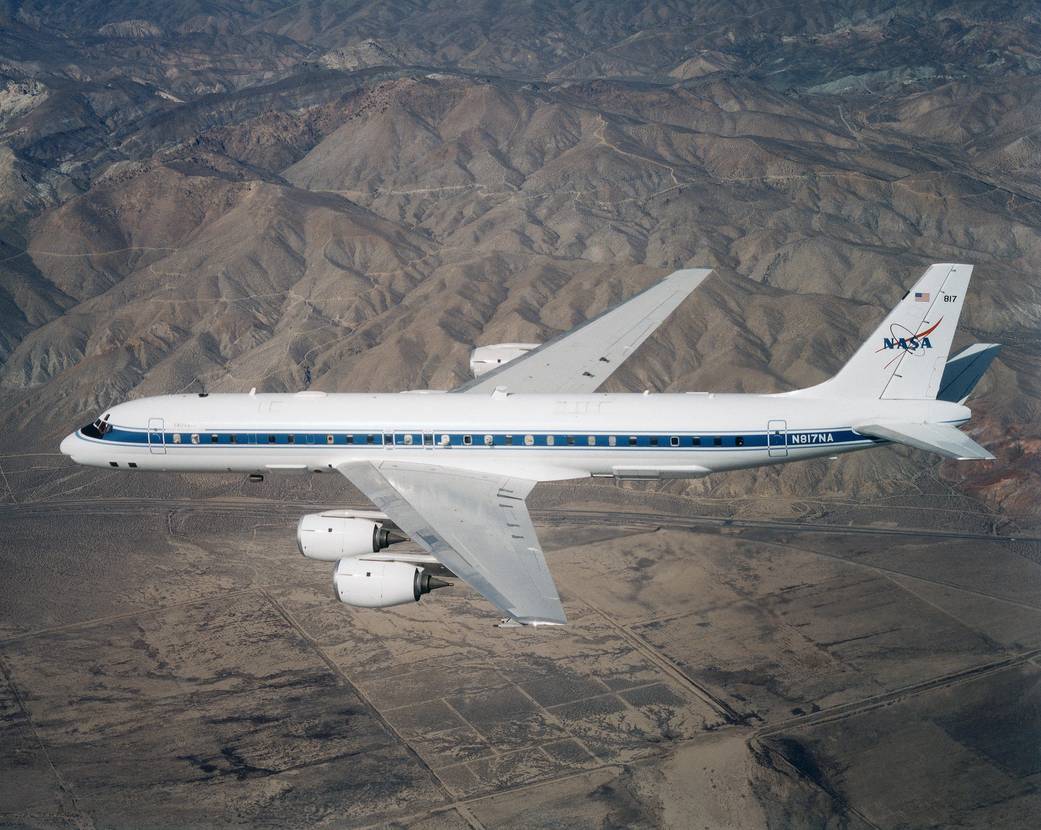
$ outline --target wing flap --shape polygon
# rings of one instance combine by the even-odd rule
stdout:
[[[652,287],[567,333],[458,388],[454,392],[491,393],[496,387],[503,386],[516,393],[550,393],[567,392],[578,394],[594,392],[664,321],[686,297],[712,273],[712,269],[684,269],[676,271]]]
[[[855,425],[854,430],[859,433],[907,445],[953,459],[962,460],[990,460],[995,457],[988,451],[951,424],[894,423]]]
[[[462,471],[433,465],[386,461],[374,463],[362,461],[342,464],[337,468],[417,544],[516,621],[527,624],[563,624],[567,621],[553,580],[548,569],[524,500],[536,482],[507,476]]]

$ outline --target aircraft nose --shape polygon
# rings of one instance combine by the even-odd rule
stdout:
[[[77,440],[75,433],[71,433],[62,440],[59,448],[61,453],[71,457]]]

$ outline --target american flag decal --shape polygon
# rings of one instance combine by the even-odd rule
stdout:
[[[915,292],[914,297],[916,302],[928,302],[930,298],[930,294],[927,292]]]

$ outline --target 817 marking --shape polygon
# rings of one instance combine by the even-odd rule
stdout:
[[[957,295],[943,294],[943,301],[946,303],[954,303],[957,299]]]

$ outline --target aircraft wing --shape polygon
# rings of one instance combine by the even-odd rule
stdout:
[[[567,392],[577,394],[594,392],[661,324],[686,297],[712,273],[712,269],[686,269],[676,271],[655,285],[603,314],[458,388],[454,392],[489,393],[501,385],[516,393],[548,393]]]
[[[362,461],[340,464],[337,469],[415,542],[519,624],[563,624],[567,621],[526,507],[525,498],[537,482],[493,474],[476,473],[428,464],[389,461],[375,462]]]

